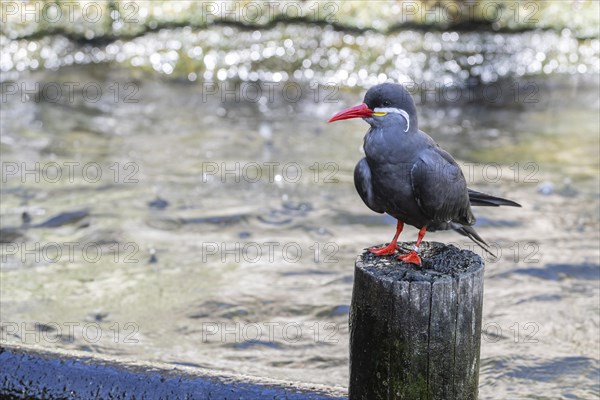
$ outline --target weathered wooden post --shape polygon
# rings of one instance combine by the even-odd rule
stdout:
[[[375,257],[367,251],[357,258],[355,269],[355,277],[350,314],[350,372],[349,399],[389,399],[468,400],[477,399],[480,349],[484,264],[481,258],[472,252],[434,242],[424,242],[421,246],[423,265],[418,267],[401,263],[395,256]],[[403,244],[404,251],[409,251],[413,244]]]

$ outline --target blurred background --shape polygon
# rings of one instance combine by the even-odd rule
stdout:
[[[0,117],[2,170],[1,209],[0,319],[2,343],[16,343],[110,355],[125,360],[157,361],[344,388],[348,378],[348,317],[355,257],[367,247],[391,240],[395,220],[369,211],[356,194],[352,179],[368,124],[358,121],[327,125],[327,118],[344,107],[360,103],[367,88],[384,81],[405,83],[418,104],[420,127],[458,159],[471,188],[519,201],[523,209],[476,209],[478,232],[490,243],[496,259],[473,249],[487,260],[479,395],[486,399],[587,399],[600,397],[599,102],[600,3],[595,1],[293,1],[269,2],[149,1],[1,2],[1,104]],[[449,231],[427,235],[428,239],[472,249],[472,243]],[[410,227],[399,239],[413,241],[417,232]]]

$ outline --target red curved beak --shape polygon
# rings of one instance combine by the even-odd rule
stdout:
[[[327,121],[328,123],[340,120],[355,118],[364,118],[373,116],[374,111],[368,108],[368,107],[364,102],[362,104],[352,107],[346,109],[339,112],[334,115]]]

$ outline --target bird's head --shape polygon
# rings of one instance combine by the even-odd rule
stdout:
[[[417,129],[417,118],[416,109],[413,98],[410,94],[402,85],[390,83],[384,83],[375,86],[368,90],[365,96],[362,104],[340,111],[329,119],[328,122],[354,118],[362,118],[372,126],[376,127],[391,126],[400,127],[402,131],[406,132]]]

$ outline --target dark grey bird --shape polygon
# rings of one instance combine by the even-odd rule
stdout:
[[[334,115],[328,122],[361,117],[371,126],[364,139],[364,150],[366,157],[359,161],[354,172],[354,184],[361,198],[370,209],[379,213],[387,213],[397,219],[396,233],[391,243],[380,248],[369,248],[376,255],[393,255],[397,249],[397,240],[405,223],[420,229],[414,250],[398,257],[405,262],[420,265],[419,246],[427,230],[431,231],[452,229],[469,238],[488,252],[487,244],[471,226],[476,222],[470,205],[487,206],[509,206],[520,207],[519,203],[469,189],[462,171],[451,155],[440,147],[430,136],[418,129],[417,113],[413,98],[403,86],[384,82],[368,90],[362,104],[344,110]]]

